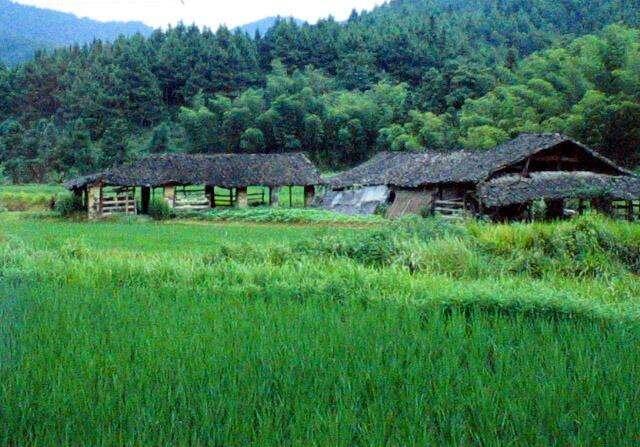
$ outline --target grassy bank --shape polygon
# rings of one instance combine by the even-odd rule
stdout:
[[[50,185],[28,184],[26,185],[0,185],[0,210],[17,211],[32,211],[49,209],[57,196],[64,193],[64,189],[59,185]]]
[[[640,239],[640,227],[591,217],[569,223],[502,226],[475,223],[454,227],[438,221],[407,221],[382,227],[333,229],[241,224],[210,224],[130,222],[76,223],[0,216],[0,441],[6,445],[120,445],[124,444],[159,445],[368,445],[487,444],[634,445],[640,432],[638,281],[633,261]],[[537,253],[537,261],[523,268],[521,260]]]

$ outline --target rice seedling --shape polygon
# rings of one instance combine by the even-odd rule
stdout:
[[[501,445],[635,445],[640,431],[640,313],[640,283],[628,260],[637,248],[639,226],[587,217],[585,222],[503,226],[474,223],[452,227],[437,221],[409,221],[359,228],[177,221],[162,223],[136,219],[105,222],[75,222],[17,214],[0,215],[0,440],[2,445]],[[517,263],[535,252],[538,266],[526,268]],[[584,273],[585,258],[598,265]],[[540,232],[554,242],[537,241]]]

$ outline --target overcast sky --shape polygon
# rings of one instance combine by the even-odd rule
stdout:
[[[340,20],[346,19],[352,9],[363,10],[384,2],[380,0],[218,0],[13,0],[19,3],[70,12],[82,17],[88,17],[99,20],[118,20],[122,21],[139,20],[156,27],[174,24],[181,20],[188,24],[195,23],[215,28],[223,23],[231,27],[246,24],[266,17],[278,15],[285,16],[293,16],[313,23],[320,18],[332,15]]]

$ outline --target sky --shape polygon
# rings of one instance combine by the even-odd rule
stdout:
[[[246,24],[270,16],[292,16],[314,23],[320,18],[332,15],[339,20],[345,20],[353,9],[359,10],[370,9],[376,5],[382,4],[384,0],[177,0],[13,0],[19,3],[73,13],[81,17],[87,17],[103,21],[113,20],[124,21],[141,21],[153,27],[163,27],[169,24],[174,24],[181,20],[187,24],[195,23],[199,25],[215,28],[223,24],[232,27]]]

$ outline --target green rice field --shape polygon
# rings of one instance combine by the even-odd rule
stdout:
[[[497,225],[475,222],[456,225],[437,220],[351,222],[347,220],[312,224],[259,223],[244,219],[183,219],[160,223],[136,218],[94,222],[64,220],[49,213],[4,213],[0,213],[0,445],[39,445],[398,446],[455,445],[638,445],[640,434],[640,226],[590,215],[562,223]]]

